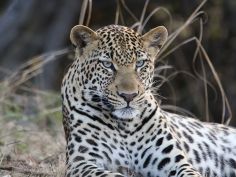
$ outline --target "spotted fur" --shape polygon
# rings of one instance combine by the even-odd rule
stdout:
[[[101,28],[95,32],[85,26],[75,26],[71,32],[71,41],[76,47],[76,59],[69,69],[62,82],[63,120],[67,143],[66,177],[121,177],[125,176],[158,177],[236,177],[236,129],[217,124],[204,123],[194,119],[166,112],[162,110],[151,92],[155,56],[166,39],[167,33],[164,27],[155,28],[143,36],[126,27],[113,25]]]

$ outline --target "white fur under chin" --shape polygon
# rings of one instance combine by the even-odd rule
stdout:
[[[128,120],[132,119],[136,117],[140,114],[140,111],[132,108],[121,108],[123,109],[118,109],[112,112],[113,115],[117,118],[123,120]]]

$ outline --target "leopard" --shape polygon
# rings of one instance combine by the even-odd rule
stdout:
[[[70,38],[72,44],[75,48],[75,59],[64,76],[61,89],[63,120],[66,142],[66,177],[190,177],[236,177],[236,128],[221,124],[204,122],[197,119],[163,110],[160,101],[154,97],[153,90],[155,63],[160,52],[168,39],[168,30],[163,26],[159,26],[141,34],[130,28],[119,25],[110,25],[99,28],[95,31],[83,25],[76,25],[71,29]]]

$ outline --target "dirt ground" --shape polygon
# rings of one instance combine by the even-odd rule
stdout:
[[[12,121],[14,120],[6,121],[0,120],[0,177],[26,177],[24,176],[33,177],[40,176],[47,177],[45,176],[56,177],[62,177],[64,173],[65,167],[65,142],[63,128],[61,127],[53,128],[54,130],[50,130],[42,129],[39,124],[32,123],[28,121]]]

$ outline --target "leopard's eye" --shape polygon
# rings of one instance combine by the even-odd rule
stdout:
[[[138,60],[136,63],[136,67],[139,68],[143,66],[145,62],[145,60]]]
[[[107,68],[113,68],[113,66],[112,62],[107,61],[103,61],[101,62],[104,67]]]

